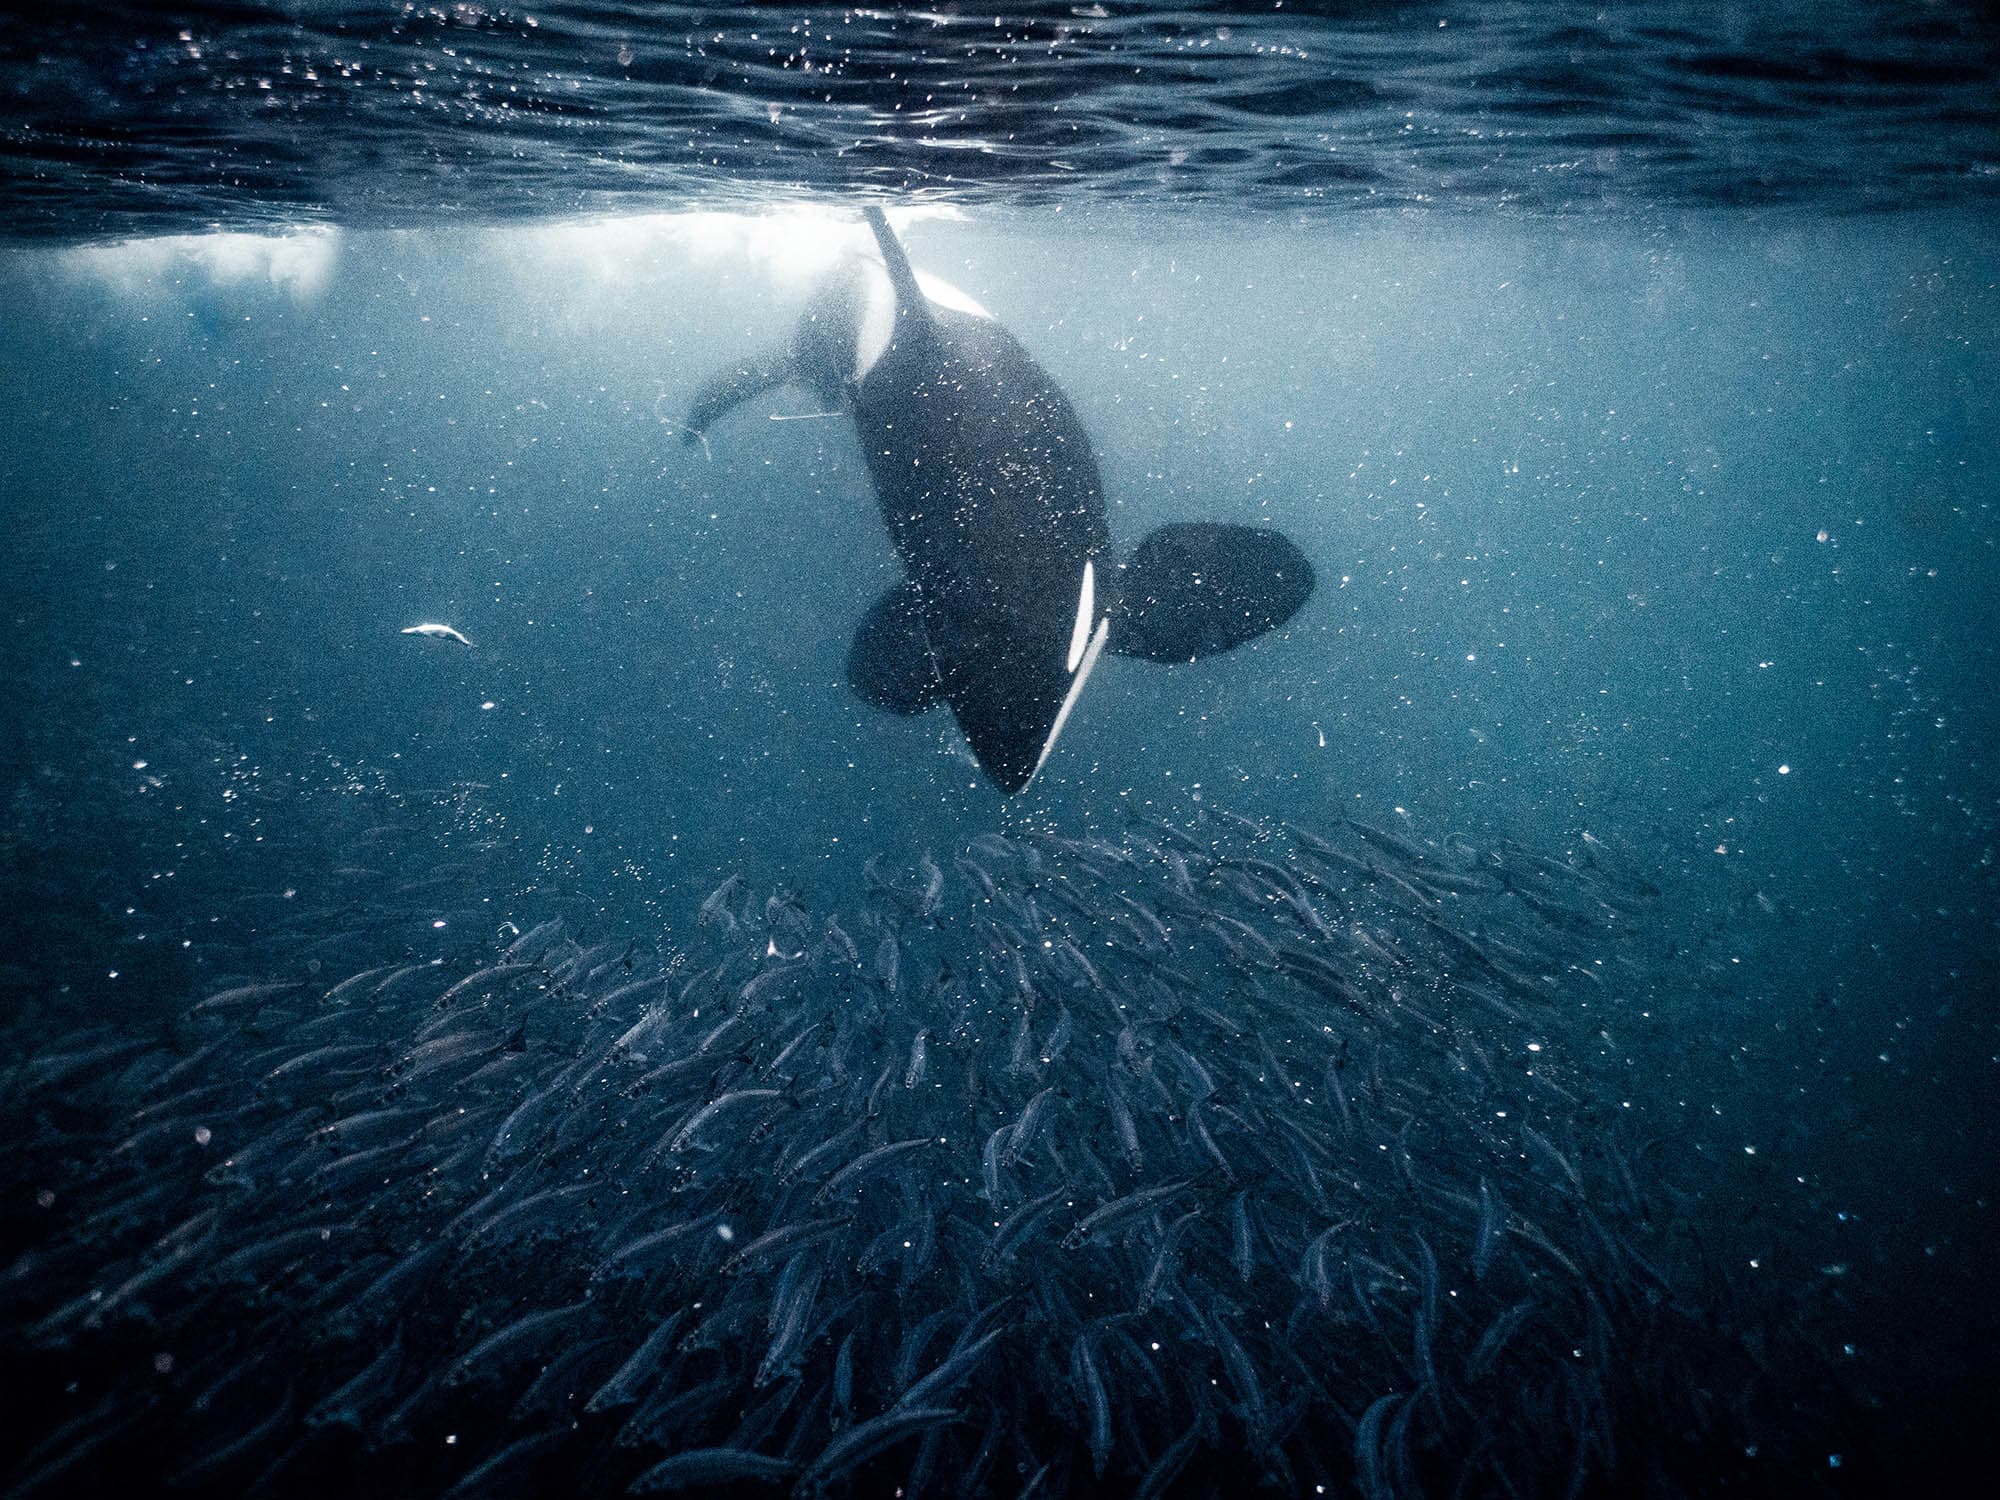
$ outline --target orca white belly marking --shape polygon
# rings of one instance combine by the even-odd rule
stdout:
[[[1107,640],[1110,622],[1108,615],[1099,622],[1089,641],[1050,731],[1028,780],[1020,790],[1025,790],[1045,764],[1056,743]]]
[[[1095,621],[1094,598],[1094,565],[1087,558],[1083,567],[1081,591],[1067,659],[1066,670],[1074,675],[1083,657]]]

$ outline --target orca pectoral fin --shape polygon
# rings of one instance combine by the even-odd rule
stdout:
[[[1286,622],[1303,606],[1315,586],[1313,567],[1295,545],[1276,531],[1215,523],[1180,523],[1161,527],[1146,536],[1117,575],[1117,602],[1108,645],[1116,654],[1160,661],[1188,661],[1226,652]]]
[[[848,661],[849,682],[856,695],[871,706],[902,715],[917,715],[943,701],[943,690],[913,587],[906,581],[891,587],[872,605],[853,636]]]
[[[711,424],[734,407],[794,378],[794,364],[788,351],[777,351],[718,372],[699,388],[682,429],[684,442],[699,442]]]

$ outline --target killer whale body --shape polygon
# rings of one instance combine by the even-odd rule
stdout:
[[[905,715],[948,704],[981,768],[1007,793],[1023,791],[1044,764],[1102,651],[1160,661],[1188,661],[1225,652],[1289,620],[1311,595],[1315,580],[1308,559],[1279,532],[1217,523],[1177,523],[1148,533],[1125,565],[1114,565],[1099,472],[1088,436],[1062,390],[1004,327],[956,289],[917,275],[878,206],[864,210],[882,257],[881,268],[852,261],[815,293],[789,346],[722,371],[698,391],[683,431],[692,443],[724,412],[777,385],[800,382],[852,414],[889,535],[906,573],[864,615],[849,652],[849,684],[870,705]]]

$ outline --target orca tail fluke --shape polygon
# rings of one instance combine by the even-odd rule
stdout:
[[[777,351],[718,372],[699,388],[683,426],[683,439],[687,444],[700,441],[712,423],[741,403],[794,379],[794,363],[789,351]]]
[[[1316,583],[1308,558],[1290,541],[1276,531],[1216,523],[1179,523],[1160,527],[1142,540],[1129,561],[1117,570],[1117,600],[1107,648],[1116,654],[1158,661],[1190,661],[1226,652],[1285,623],[1306,603]]]

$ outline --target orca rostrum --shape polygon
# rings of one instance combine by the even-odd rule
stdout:
[[[1225,652],[1290,620],[1313,592],[1313,568],[1295,545],[1272,530],[1207,522],[1177,523],[1150,532],[1122,565],[1113,558],[1099,471],[1088,437],[1064,393],[1013,336],[963,292],[914,271],[880,208],[865,209],[882,261],[853,258],[815,292],[788,347],[724,371],[700,388],[684,427],[691,443],[727,410],[776,385],[799,382],[854,419],[887,529],[906,575],[868,609],[849,650],[849,682],[864,702],[905,715],[948,704],[982,769],[1008,793],[1024,790],[1045,763],[1102,651],[1159,661],[1188,661]]]

